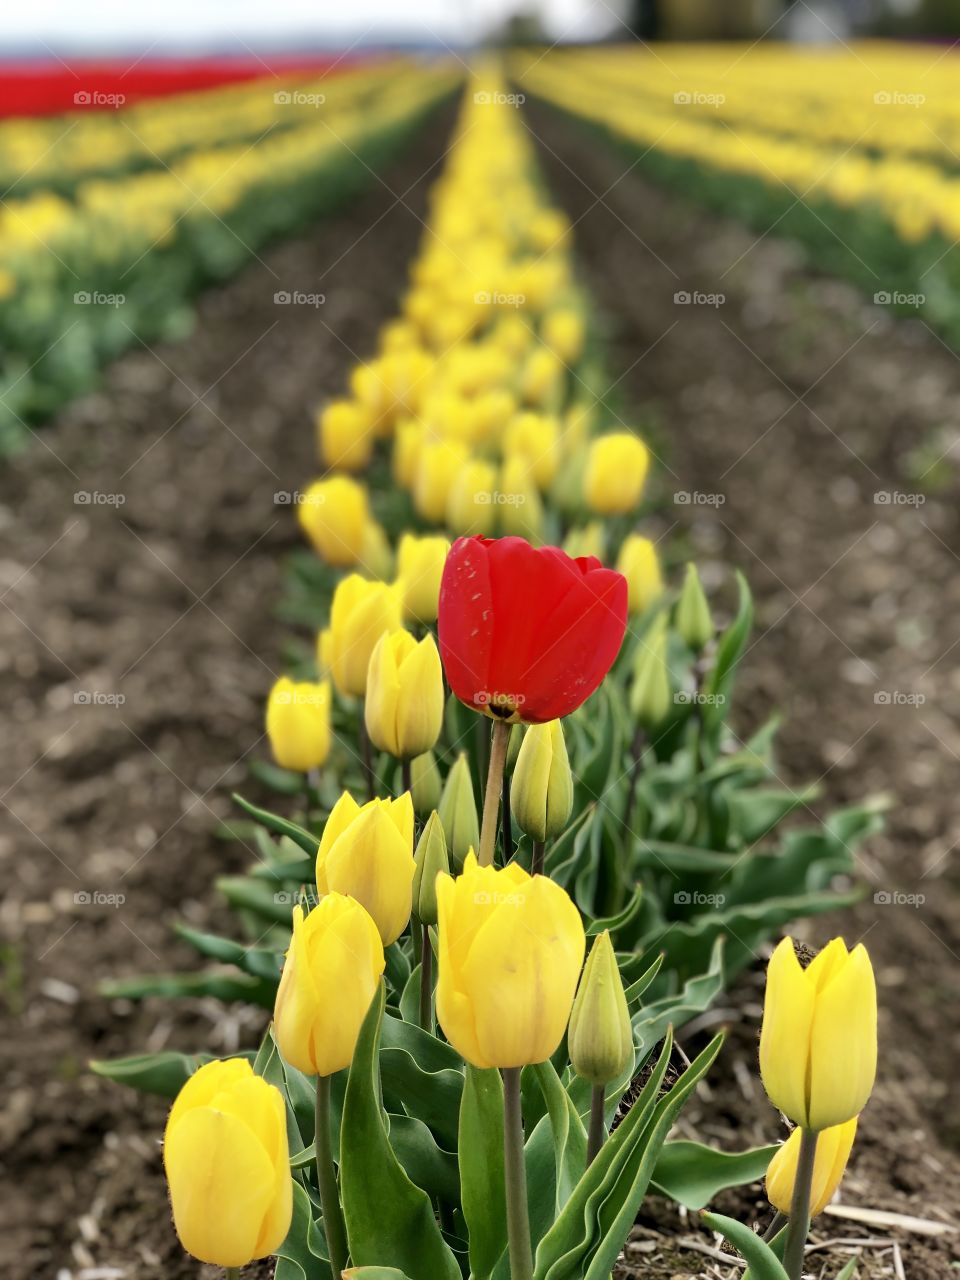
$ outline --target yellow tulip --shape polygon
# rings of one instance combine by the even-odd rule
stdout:
[[[454,480],[468,459],[467,447],[460,442],[445,440],[432,440],[424,443],[420,449],[416,470],[413,492],[414,504],[419,515],[425,520],[438,524],[444,520],[449,492]]]
[[[402,760],[411,759],[432,749],[441,733],[444,705],[443,672],[437,647],[431,633],[418,643],[408,631],[402,629],[381,635],[370,658],[365,699],[365,721],[368,734],[375,746]]]
[[[397,485],[406,490],[411,490],[415,482],[420,455],[425,441],[425,434],[422,421],[414,419],[403,419],[397,423],[394,438],[392,461],[392,470],[393,478]]]
[[[527,463],[528,472],[541,490],[545,490],[551,483],[555,475],[559,459],[559,422],[551,415],[529,412],[516,415],[506,428],[503,447],[506,454],[523,457]]]
[[[542,331],[544,341],[566,364],[572,364],[578,360],[583,350],[585,335],[584,319],[581,313],[571,308],[559,308],[547,313],[543,321]]]
[[[597,514],[606,515],[624,514],[632,512],[640,502],[649,465],[649,451],[641,439],[630,432],[616,432],[596,437],[589,446],[584,483],[584,495],[588,507]]]
[[[573,806],[573,782],[561,721],[556,720],[527,727],[519,751],[511,785],[511,808],[520,828],[534,840],[542,842],[561,833],[567,824]]]
[[[543,508],[540,496],[530,474],[528,461],[522,456],[506,457],[502,468],[497,507],[502,534],[522,536],[534,544],[541,542],[543,519]]]
[[[328,468],[342,468],[349,471],[360,471],[369,463],[372,452],[374,439],[373,422],[367,409],[354,401],[342,400],[331,403],[320,412],[317,418],[318,453],[321,461]]]
[[[447,1038],[464,1060],[478,1067],[510,1068],[544,1061],[555,1052],[565,1032],[584,956],[585,938],[581,918],[572,900],[558,884],[543,876],[530,877],[516,862],[502,869],[478,866],[475,855],[470,851],[460,877],[440,876],[437,881],[439,952],[437,1018]]]
[[[571,529],[564,540],[563,549],[572,559],[591,556],[603,563],[605,556],[606,532],[602,521],[596,520],[584,526]]]
[[[286,1237],[292,1218],[292,1191],[284,1100],[278,1089],[255,1074],[246,1059],[229,1059],[207,1063],[186,1081],[173,1104],[165,1128],[163,1157],[176,1231],[184,1248],[200,1261],[218,1266],[239,1268],[273,1253]]]
[[[375,799],[359,807],[348,792],[344,792],[330,813],[319,844],[316,866],[317,883],[320,894],[335,892],[355,898],[372,916],[385,947],[395,941],[407,926],[412,908],[412,883],[415,869],[413,844],[414,818],[412,801],[409,791],[394,800]]]
[[[331,740],[330,715],[330,683],[295,682],[283,676],[274,685],[268,697],[266,713],[266,730],[274,759],[282,768],[302,772],[318,768],[325,763],[329,753]]]
[[[616,565],[617,570],[626,578],[628,586],[628,608],[630,613],[641,613],[663,593],[663,584],[658,556],[654,543],[649,539],[637,534],[631,534],[623,541]]]
[[[397,557],[397,573],[400,581],[404,616],[425,625],[437,621],[440,582],[446,557],[450,549],[450,542],[444,536],[418,536],[405,532],[400,539]]]
[[[875,1076],[877,1052],[877,1014],[875,981],[869,957],[862,943],[849,952],[841,938],[833,939],[804,970],[800,965],[790,938],[783,939],[776,949],[769,964],[760,1045],[760,1065],[763,1084],[772,1102],[793,1122],[809,1130],[821,1130],[842,1124],[860,1113],[871,1094]]]
[[[818,1137],[811,1191],[810,1217],[817,1216],[832,1199],[843,1177],[857,1130],[858,1120],[856,1116],[849,1121],[823,1130]],[[801,1131],[799,1125],[778,1149],[771,1160],[766,1177],[766,1193],[771,1204],[782,1213],[790,1215],[800,1147]]]
[[[331,476],[310,486],[296,507],[301,528],[320,557],[334,567],[350,567],[362,561],[365,533],[369,517],[367,493],[363,485],[347,476]]]
[[[488,535],[493,531],[497,509],[495,505],[497,482],[497,472],[492,463],[472,458],[458,472],[450,486],[445,514],[447,527],[456,534],[464,536],[473,535]]]
[[[357,900],[331,891],[305,918],[301,906],[294,907],[292,940],[285,959],[274,1010],[274,1035],[282,1058],[292,1066],[308,1075],[329,1076],[351,1064],[359,1032],[385,967],[383,945],[374,920]]]
[[[381,635],[400,626],[401,614],[399,593],[396,588],[385,583],[369,581],[356,573],[342,579],[335,589],[332,600],[327,654],[332,678],[339,692],[346,695],[361,696],[365,691],[370,657]]]
[[[565,371],[564,365],[553,351],[545,347],[536,347],[527,359],[521,374],[521,392],[526,404],[542,406],[551,405],[559,396]]]

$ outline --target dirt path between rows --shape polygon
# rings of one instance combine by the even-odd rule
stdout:
[[[7,1280],[65,1280],[90,1274],[168,1280],[199,1276],[202,1270],[183,1255],[170,1228],[157,1145],[166,1106],[86,1074],[89,1057],[171,1047],[222,1052],[253,1041],[262,1015],[248,1010],[226,1014],[213,1002],[105,1002],[92,989],[103,978],[186,967],[192,955],[173,941],[169,925],[180,916],[203,928],[225,922],[211,884],[217,874],[249,863],[244,851],[212,836],[249,755],[265,755],[261,732],[263,697],[279,667],[283,632],[270,618],[281,586],[281,556],[298,539],[291,508],[273,497],[303,487],[314,467],[311,409],[322,394],[341,391],[351,365],[373,349],[379,325],[393,312],[422,228],[426,190],[441,166],[449,115],[429,128],[354,208],[318,225],[310,237],[267,251],[235,281],[201,300],[195,334],[180,345],[135,351],[112,367],[101,392],[77,403],[37,435],[33,448],[4,468],[0,489],[0,689],[8,726],[0,747],[2,787],[2,989],[7,1014],[0,1049],[5,1086],[0,1103],[0,1141],[10,1181],[0,1224],[0,1271]],[[274,305],[275,291],[324,294],[322,306]]]
[[[850,1204],[956,1220],[960,1197],[960,1022],[960,899],[958,887],[960,732],[960,360],[918,321],[899,321],[843,283],[819,277],[797,247],[706,214],[643,180],[625,157],[536,104],[526,112],[551,187],[574,220],[580,267],[609,330],[609,366],[620,381],[615,391],[662,440],[666,478],[661,526],[671,558],[692,552],[730,603],[729,566],[743,567],[758,598],[758,624],[741,679],[739,724],[746,730],[780,707],[786,715],[780,751],[782,779],[793,785],[820,778],[826,805],[885,791],[894,797],[887,834],[873,841],[860,865],[870,893],[858,909],[801,928],[817,944],[838,931],[866,941],[876,964],[882,1010],[880,1083],[865,1116],[844,1194]],[[909,1233],[898,1237],[910,1280],[945,1276],[958,1246]],[[736,1085],[725,1103],[736,1123],[762,1141],[777,1137],[776,1119],[760,1095],[748,1100]],[[732,1048],[739,1082],[754,1075],[758,1000],[732,1015],[743,1019]],[[869,1275],[894,1275],[891,1249],[872,1248]],[[831,1228],[849,1237],[892,1238],[846,1221]],[[938,498],[925,490],[935,477],[944,482]],[[654,1276],[647,1256],[638,1273]],[[700,298],[677,303],[678,292]]]

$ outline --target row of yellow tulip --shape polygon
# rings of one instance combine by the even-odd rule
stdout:
[[[634,51],[554,52],[536,60],[518,54],[511,70],[521,85],[647,149],[699,164],[709,171],[749,177],[777,190],[809,201],[824,199],[844,209],[876,209],[890,222],[903,242],[915,243],[937,233],[951,243],[960,236],[960,176],[955,169],[959,125],[951,81],[956,75],[957,55],[926,52],[878,54],[871,50],[806,55],[757,49],[738,51],[721,46],[711,51],[666,50],[664,55]],[[929,102],[907,105],[904,84],[929,85]],[[903,56],[903,69],[895,71],[895,60]]]

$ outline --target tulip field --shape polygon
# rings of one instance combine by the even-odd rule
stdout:
[[[0,539],[7,708],[2,975],[8,1084],[0,1118],[11,1176],[2,1274],[14,1280],[681,1280],[940,1280],[960,1266],[958,813],[960,554],[958,51],[877,43],[799,49],[767,41],[756,46],[619,44],[377,57],[141,74],[131,101],[69,111],[60,74],[0,123]]]

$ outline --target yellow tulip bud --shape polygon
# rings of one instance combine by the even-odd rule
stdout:
[[[550,406],[558,399],[565,370],[562,362],[554,352],[545,347],[538,347],[532,351],[525,362],[521,376],[521,391],[524,402],[531,405]]]
[[[411,913],[412,902],[414,813],[409,791],[394,800],[375,799],[359,807],[348,792],[344,792],[330,813],[319,844],[316,867],[318,892],[322,895],[335,892],[355,898],[372,916],[385,947],[395,941],[405,929]]]
[[[316,658],[318,670],[321,676],[325,678],[329,676],[331,670],[332,652],[332,634],[328,627],[317,634],[316,651]]]
[[[374,440],[373,422],[367,408],[353,401],[341,400],[329,404],[318,414],[317,421],[318,452],[321,461],[327,468],[340,468],[350,471],[361,471],[370,461]]]
[[[543,508],[539,494],[530,474],[528,461],[523,456],[507,457],[504,462],[501,475],[498,510],[501,529],[504,534],[521,536],[537,544],[541,539],[543,520]]]
[[[497,485],[497,470],[492,464],[475,458],[464,464],[453,479],[449,491],[445,517],[446,526],[457,535],[489,535],[494,527],[497,509],[494,502]]]
[[[312,483],[297,506],[298,523],[318,554],[326,563],[336,567],[350,567],[360,562],[363,554],[365,530],[369,519],[367,493],[363,485],[349,477],[337,475]]]
[[[573,1005],[568,1032],[568,1049],[571,1062],[577,1074],[596,1085],[604,1085],[618,1078],[632,1061],[633,1049],[632,1026],[621,976],[609,933],[605,929],[595,940],[587,960]]]
[[[810,1217],[818,1216],[831,1201],[842,1179],[857,1131],[858,1120],[856,1116],[849,1121],[823,1130],[818,1136],[811,1190]],[[778,1149],[771,1160],[766,1177],[766,1190],[769,1201],[779,1212],[790,1215],[800,1147],[801,1131],[799,1125]]]
[[[368,520],[363,534],[361,564],[368,575],[377,579],[385,581],[391,577],[393,569],[393,551],[385,531],[380,524],[373,520]]]
[[[295,682],[284,676],[273,685],[268,698],[266,712],[266,730],[274,760],[280,767],[304,773],[323,765],[328,757],[331,741],[330,716],[330,683]]]
[[[674,622],[678,633],[688,647],[695,653],[700,653],[714,635],[714,626],[708,602],[695,565],[689,562],[686,567],[685,580],[677,603]]]
[[[769,964],[760,1045],[760,1065],[763,1084],[772,1102],[792,1121],[809,1130],[822,1130],[844,1123],[860,1113],[873,1090],[877,1055],[877,1015],[875,982],[869,956],[861,943],[849,953],[842,938],[833,939],[805,969],[801,967],[791,939],[785,937],[777,947]]]
[[[468,459],[467,447],[459,442],[444,440],[432,440],[424,443],[420,451],[416,471],[413,494],[416,510],[423,519],[438,524],[444,521],[449,493],[455,479]]]
[[[450,549],[450,542],[443,536],[418,536],[405,532],[401,537],[398,550],[397,569],[401,586],[404,617],[426,625],[437,620],[440,582],[446,557]]]
[[[332,597],[328,656],[333,680],[339,692],[346,695],[361,696],[365,691],[370,657],[381,635],[399,628],[401,610],[398,590],[386,583],[369,581],[356,573],[344,578],[337,586]]]
[[[393,478],[397,485],[406,490],[411,490],[414,484],[420,455],[424,442],[424,430],[421,421],[412,419],[405,419],[398,422],[395,432],[392,461],[392,470]]]
[[[648,732],[652,732],[668,717],[672,704],[672,690],[667,659],[667,640],[666,617],[661,614],[640,639],[634,664],[634,675],[630,695],[630,709],[639,722]]]
[[[527,464],[527,471],[542,492],[552,483],[559,460],[559,424],[554,416],[539,413],[525,412],[516,416],[505,429],[503,444],[504,453],[524,458]]]
[[[434,811],[428,819],[418,842],[415,857],[416,868],[413,884],[413,914],[424,924],[437,924],[436,878],[441,873],[449,873],[450,867],[443,827],[438,813]]]
[[[589,446],[584,481],[584,496],[589,509],[600,515],[626,514],[635,510],[641,500],[649,464],[649,452],[643,441],[636,435],[626,431],[597,436]]]
[[[447,776],[439,806],[439,815],[443,825],[447,846],[454,863],[458,868],[462,865],[469,849],[479,847],[479,823],[473,784],[465,753],[460,753]]]
[[[365,699],[365,721],[368,734],[374,745],[400,759],[410,759],[432,749],[441,733],[444,706],[443,673],[437,646],[431,633],[418,643],[410,633],[402,629],[381,635],[370,658]]]
[[[547,313],[543,321],[542,333],[544,342],[567,364],[572,364],[578,360],[583,350],[585,335],[585,327],[583,314],[571,308],[558,308]]]
[[[198,1260],[217,1266],[238,1268],[273,1253],[285,1239],[292,1219],[292,1187],[284,1101],[278,1089],[254,1074],[249,1061],[237,1058],[207,1063],[186,1081],[172,1106],[165,1129],[163,1155],[176,1231],[184,1248]]]
[[[511,789],[511,809],[519,825],[533,840],[541,842],[561,834],[567,823],[573,806],[573,781],[565,744],[562,722],[558,719],[545,723],[531,725],[526,728],[514,771]]]
[[[649,539],[637,534],[631,534],[623,541],[616,565],[617,570],[626,578],[628,586],[628,608],[630,613],[637,614],[642,612],[663,593],[663,584],[658,556],[654,543]]]
[[[361,1026],[385,968],[383,946],[375,922],[359,902],[334,891],[324,897],[305,919],[300,905],[294,907],[292,939],[286,957],[277,994],[274,1013],[274,1035],[281,1055],[286,1062],[304,1074],[329,1076],[351,1064]]]
[[[419,815],[428,814],[440,804],[442,783],[436,759],[432,750],[414,758],[411,762],[411,791],[415,813]]]
[[[587,525],[572,529],[564,540],[563,549],[570,557],[575,558],[592,556],[603,562],[605,554],[605,530],[601,521],[594,521]]]
[[[566,1029],[585,950],[584,930],[578,910],[563,888],[544,876],[531,877],[515,862],[502,869],[480,867],[471,851],[459,878],[442,875],[437,880],[439,947],[437,1018],[447,1038],[460,1055],[473,1066],[508,1068],[545,1061],[556,1051]]]

